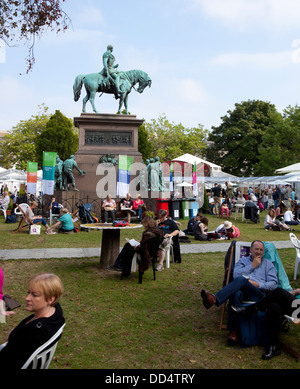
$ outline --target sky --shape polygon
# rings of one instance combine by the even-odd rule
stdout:
[[[77,75],[99,72],[103,69],[102,56],[108,44],[113,45],[115,58],[120,70],[142,69],[152,78],[152,88],[146,88],[142,94],[132,91],[129,96],[129,112],[138,118],[150,121],[164,114],[170,122],[191,128],[200,125],[209,130],[221,124],[223,116],[234,109],[236,103],[257,99],[273,103],[280,113],[289,106],[300,104],[300,0],[116,0],[112,1],[86,0],[66,0],[62,7],[72,21],[72,27],[64,33],[57,34],[49,32],[36,43],[35,50],[36,64],[27,75],[25,59],[27,52],[27,46],[6,47],[0,41],[0,131],[9,131],[22,120],[26,120],[39,112],[39,106],[44,103],[52,114],[58,109],[69,118],[80,117],[85,90],[82,88],[80,101],[75,102],[73,98],[73,83]],[[95,101],[99,113],[117,113],[118,103],[111,95],[97,95]],[[87,103],[87,112],[92,112],[91,104]]]

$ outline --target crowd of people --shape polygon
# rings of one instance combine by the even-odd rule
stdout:
[[[109,266],[110,270],[124,271],[124,277],[130,277],[131,262],[134,255],[139,250],[143,270],[148,270],[151,260],[143,243],[154,237],[161,237],[161,243],[158,250],[156,271],[163,271],[167,251],[172,243],[174,262],[181,263],[181,254],[179,240],[181,234],[193,237],[196,241],[227,240],[240,238],[240,229],[229,220],[236,204],[245,205],[250,202],[261,212],[265,212],[264,229],[278,231],[283,230],[294,231],[293,227],[300,223],[297,200],[294,190],[288,185],[284,192],[276,188],[268,188],[259,195],[250,187],[245,195],[227,182],[224,189],[216,183],[209,194],[211,214],[225,220],[213,229],[209,229],[209,219],[206,214],[199,212],[189,220],[186,229],[180,231],[180,223],[168,216],[167,211],[161,208],[157,214],[157,219],[142,214],[146,206],[139,194],[133,201],[129,193],[120,201],[120,209],[125,211],[129,222],[132,214],[136,215],[145,228],[140,241],[135,247],[130,243],[126,243],[116,259],[113,266]],[[229,344],[238,344],[238,315],[248,316],[256,311],[266,311],[269,340],[265,347],[264,359],[270,359],[280,354],[278,335],[281,328],[280,318],[285,314],[292,315],[291,304],[299,293],[299,289],[288,292],[279,287],[276,270],[272,262],[264,258],[264,243],[258,239],[251,243],[250,255],[239,260],[234,268],[233,281],[215,293],[202,289],[201,296],[204,306],[207,310],[214,305],[218,307],[229,301],[228,322],[229,333],[228,338]],[[26,309],[33,314],[23,320],[11,333],[5,346],[0,351],[0,362],[2,366],[14,365],[20,368],[33,350],[51,337],[64,322],[62,310],[58,302],[63,290],[62,281],[54,274],[43,274],[32,277],[28,284],[28,294],[26,298]],[[33,214],[38,205],[33,199],[26,211],[27,216],[35,223],[42,223],[48,234],[73,231],[74,227],[71,215],[67,208],[60,208],[53,196],[47,208],[58,215],[58,221],[50,227],[44,217]],[[109,217],[115,222],[117,206],[114,199],[109,195],[102,201],[103,219],[106,224]],[[0,267],[0,314],[7,315],[14,313],[5,311],[2,292],[3,274]],[[8,193],[4,192],[0,207],[6,204]],[[242,303],[246,299],[255,302],[246,308]],[[36,323],[42,323],[43,332]],[[19,358],[14,358],[16,353]],[[53,284],[50,292],[50,284]]]

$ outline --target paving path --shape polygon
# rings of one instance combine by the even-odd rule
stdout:
[[[36,249],[28,249],[0,250],[0,260],[19,259],[38,259],[61,258],[74,258],[95,257],[99,257],[101,249],[99,248],[68,248],[70,249],[62,248],[38,248]],[[222,252],[227,252],[231,242],[221,242],[223,243],[193,244],[180,244],[182,254],[197,253]],[[291,241],[272,241],[277,249],[291,248],[293,247]]]

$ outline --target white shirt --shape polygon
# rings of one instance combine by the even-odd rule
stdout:
[[[4,197],[3,198],[0,202],[0,204],[2,207],[2,208],[6,210],[8,207],[10,201],[10,197],[8,195]]]
[[[293,215],[291,211],[286,211],[284,214],[284,222],[288,222],[293,221]]]

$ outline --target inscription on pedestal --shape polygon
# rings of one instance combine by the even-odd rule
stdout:
[[[133,132],[117,132],[93,131],[86,131],[85,134],[85,144],[88,145],[97,145],[101,146],[105,145],[110,146],[133,146],[132,133]]]

